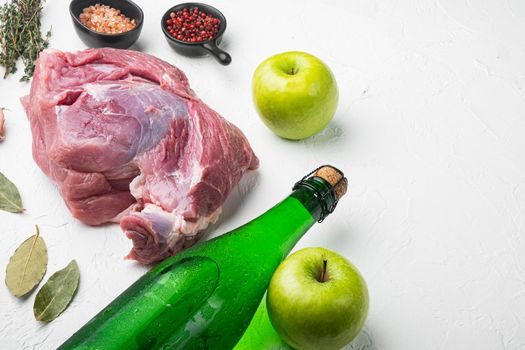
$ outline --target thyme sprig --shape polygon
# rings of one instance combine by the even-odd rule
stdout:
[[[17,71],[17,61],[20,57],[25,67],[24,74],[20,81],[26,81],[30,79],[33,74],[35,66],[34,65],[39,53],[48,46],[51,33],[50,29],[42,38],[40,18],[43,6],[43,0],[11,0],[0,6],[0,65],[5,68],[4,79],[9,75]]]

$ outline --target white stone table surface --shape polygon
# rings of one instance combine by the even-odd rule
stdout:
[[[245,132],[262,163],[257,175],[237,188],[226,204],[225,214],[209,233],[208,238],[235,228],[268,208],[288,194],[297,179],[320,164],[331,163],[344,170],[350,181],[349,193],[324,223],[315,226],[295,247],[324,246],[348,257],[361,271],[369,285],[371,305],[364,332],[346,349],[375,350],[469,349],[486,350],[525,350],[525,0],[469,0],[225,1],[209,1],[225,14],[229,23],[222,46],[234,57],[231,66],[221,66],[210,57],[186,58],[171,51],[160,30],[160,15],[176,2],[163,0],[137,0],[146,14],[142,35],[134,48],[164,59],[184,70],[198,96]],[[81,278],[78,294],[68,309],[56,320],[46,326],[34,320],[31,308],[36,292],[21,300],[11,296],[2,281],[0,288],[0,349],[54,349],[147,270],[142,266],[123,259],[131,246],[117,225],[90,228],[74,219],[66,208],[55,186],[32,161],[30,127],[18,99],[27,93],[30,85],[19,82],[20,72],[6,80],[0,79],[0,106],[7,107],[6,140],[0,144],[0,170],[18,185],[27,211],[21,215],[0,212],[0,274],[3,281],[7,260],[19,243],[31,235],[37,223],[49,250],[49,267],[44,280],[75,258],[80,266]],[[290,142],[274,136],[260,121],[252,104],[251,77],[259,62],[273,54],[293,50],[307,51],[321,58],[332,68],[340,88],[340,103],[335,118],[322,133],[301,142]],[[42,19],[44,30],[52,26],[51,47],[63,50],[77,50],[85,48],[73,29],[66,0],[47,0]]]

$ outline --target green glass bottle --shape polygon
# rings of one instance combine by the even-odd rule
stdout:
[[[155,266],[66,341],[59,349],[119,350],[146,349],[198,349],[231,350],[244,333],[264,294],[274,271],[308,229],[317,221],[322,221],[335,207],[339,198],[346,192],[347,180],[340,171],[330,166],[325,166],[306,176],[294,186],[293,192],[281,202],[257,218],[228,233],[183,251]]]

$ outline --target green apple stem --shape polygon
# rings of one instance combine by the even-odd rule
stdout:
[[[319,282],[324,283],[322,282],[326,282],[326,275],[327,265],[327,261],[325,258],[323,261],[323,270],[322,270]]]

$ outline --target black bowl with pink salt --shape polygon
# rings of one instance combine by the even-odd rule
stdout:
[[[133,2],[129,0],[73,0],[70,4],[69,10],[76,31],[81,40],[89,47],[110,47],[122,49],[126,49],[133,45],[139,37],[142,29],[144,18],[144,14],[141,8]]]

